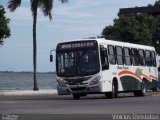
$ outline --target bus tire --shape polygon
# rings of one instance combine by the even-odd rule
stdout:
[[[147,89],[146,82],[144,79],[141,84],[141,90],[134,91],[134,96],[145,96],[146,94]]]
[[[158,86],[160,85],[157,84],[155,88],[154,86],[151,90],[154,92],[155,92],[159,91],[159,87]]]
[[[117,89],[118,89],[116,84],[117,83],[113,82],[112,87],[112,92],[106,92],[105,95],[106,97],[112,99],[116,98],[118,93],[117,94]]]
[[[142,91],[141,89],[142,96],[145,96],[147,91],[147,85],[145,80],[143,80],[142,83]]]
[[[75,100],[79,100],[80,99],[80,95],[78,94],[73,94],[73,99]]]

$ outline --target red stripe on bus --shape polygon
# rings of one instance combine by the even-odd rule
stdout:
[[[136,75],[137,74],[130,71],[125,70],[118,73],[119,77],[120,76],[124,74],[127,74],[132,75],[140,79],[141,80],[142,80],[141,77]],[[152,77],[153,79],[157,80],[157,77],[156,77],[152,75],[151,74],[148,78],[148,76],[144,74],[140,74],[145,77],[149,80],[151,80]]]
[[[149,76],[156,80],[159,78],[156,77],[151,75]]]
[[[141,75],[145,77],[149,80],[150,80],[150,77],[146,76],[148,75],[143,74]]]
[[[134,73],[130,71],[125,71],[127,70],[123,71],[122,71],[117,74],[120,76],[124,74],[129,74],[134,76],[140,79],[141,81],[141,77],[138,76]]]

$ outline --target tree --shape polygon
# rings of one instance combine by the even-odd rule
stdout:
[[[3,6],[1,4],[0,6],[0,44],[3,44],[4,40],[3,42],[4,39],[9,37],[10,35],[10,29],[8,25],[10,20],[9,19],[5,17],[5,10]]]
[[[34,85],[33,90],[38,90],[37,81],[37,74],[36,76],[37,70],[37,47],[36,32],[37,16],[37,10],[39,7],[42,11],[44,15],[45,16],[49,16],[50,21],[52,18],[51,12],[53,5],[53,0],[30,0],[31,8],[31,10],[33,18],[33,75]],[[21,1],[23,0],[9,0],[8,4],[8,8],[9,8],[11,12],[14,12],[18,6],[19,7],[21,5]],[[63,3],[64,3],[68,1],[69,0],[58,0]]]
[[[133,43],[147,45],[154,46],[158,54],[159,52],[160,54],[160,15],[155,16],[143,13],[139,13],[139,14],[119,15],[119,18],[115,19],[113,25],[106,26],[103,30],[101,35],[108,39],[116,40],[120,41]],[[158,5],[158,2],[160,6],[160,1],[159,1],[154,5]]]

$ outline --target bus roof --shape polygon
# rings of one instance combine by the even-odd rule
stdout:
[[[64,42],[61,43],[65,43],[79,41],[85,41],[90,40],[88,41],[92,40],[96,40],[98,44],[99,44],[106,45],[104,44],[109,45],[120,46],[124,47],[135,48],[143,49],[155,51],[155,48],[152,46],[143,45],[130,43],[126,42],[122,42],[113,40],[109,40],[104,38],[98,38],[92,37],[90,38],[85,38],[72,40]]]
[[[83,40],[95,40],[99,43],[97,44],[104,44],[111,45],[120,46],[132,48],[137,48],[141,49],[154,50],[155,52],[155,48],[152,46],[143,45],[130,43],[126,42],[122,42],[113,40],[109,40],[104,38],[98,38],[96,39],[80,39]]]

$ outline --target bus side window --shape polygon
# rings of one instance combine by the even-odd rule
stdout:
[[[125,64],[127,65],[131,65],[133,63],[131,62],[130,49],[126,47],[124,49],[124,56]]]
[[[145,66],[145,59],[144,50],[140,49],[138,50],[139,58],[139,63],[141,66]]]
[[[139,66],[139,62],[137,49],[133,48],[131,50],[132,58],[132,62],[134,66]]]
[[[108,55],[110,64],[116,64],[116,60],[115,53],[114,46],[110,45],[108,45]]]
[[[145,51],[145,58],[147,67],[148,66],[152,66],[152,57],[151,59],[152,55],[151,57],[151,52],[148,50]]]
[[[152,66],[156,67],[157,66],[156,62],[156,58],[155,53],[154,51],[151,52],[152,56]]]
[[[106,70],[109,69],[108,58],[107,54],[107,50],[104,46],[100,45],[100,54],[101,58],[102,70]]]
[[[118,46],[116,46],[116,50],[117,60],[117,64],[119,65],[123,65],[124,64],[123,57],[123,52],[122,47]]]

